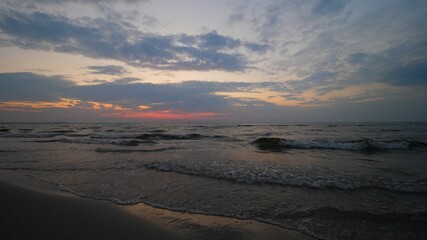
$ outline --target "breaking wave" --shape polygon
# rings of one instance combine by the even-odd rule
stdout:
[[[99,148],[95,149],[96,152],[103,153],[123,153],[142,152],[160,152],[170,150],[175,150],[178,148],[174,147],[168,147],[166,148],[147,149],[117,149],[103,148]]]
[[[406,180],[396,179],[388,179],[381,176],[362,177],[346,172],[338,171],[323,167],[295,167],[273,166],[255,166],[245,167],[235,163],[230,162],[226,164],[193,162],[189,163],[161,162],[150,162],[142,164],[142,167],[168,172],[172,172],[226,180],[249,184],[274,184],[301,187],[308,187],[318,189],[322,189],[331,188],[347,190],[354,190],[368,188],[374,188],[402,192],[427,192],[427,183],[422,181],[417,181],[411,182]]]
[[[85,144],[109,144],[113,145],[130,146],[137,146],[151,144],[155,144],[156,142],[155,141],[147,140],[122,139],[94,139],[84,138],[80,139],[68,138],[57,138],[57,139],[35,140],[31,142],[35,142],[49,143],[54,142],[70,143]]]
[[[199,134],[194,133],[192,134],[186,134],[182,135],[174,134],[162,134],[164,133],[149,134],[145,133],[147,134],[142,134],[136,137],[137,139],[152,140],[195,140],[205,138],[222,138],[222,136],[207,136]]]
[[[149,131],[149,133],[118,133],[114,132],[98,133],[78,132],[70,130],[59,130],[40,132],[12,132],[8,129],[0,129],[0,138],[43,138],[66,137],[79,137],[83,138],[86,137],[90,139],[122,139],[145,140],[187,140],[210,139],[225,139],[229,137],[218,135],[204,135],[196,133],[182,134],[168,134],[163,130],[157,130]],[[50,139],[45,142],[51,141]]]
[[[283,151],[287,149],[319,149],[352,150],[363,150],[367,151],[384,150],[393,150],[395,149],[406,150],[417,147],[426,147],[427,143],[420,142],[416,141],[402,140],[398,140],[380,141],[366,138],[358,140],[350,141],[340,141],[323,139],[319,140],[294,140],[278,138],[259,138],[253,142],[260,150],[279,151]]]

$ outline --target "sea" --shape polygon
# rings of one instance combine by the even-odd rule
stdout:
[[[107,200],[119,205],[129,205],[144,203],[155,207],[177,211],[255,220],[289,229],[293,229],[317,239],[337,240],[354,239],[427,239],[427,122],[406,122],[402,123],[309,123],[263,124],[188,123],[176,124],[120,123],[0,123],[0,174],[11,172],[33,177],[39,180],[54,184],[60,189],[86,198]]]

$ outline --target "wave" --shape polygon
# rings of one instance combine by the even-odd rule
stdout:
[[[381,132],[400,132],[403,130],[399,129],[380,129]]]
[[[15,170],[26,171],[47,172],[69,171],[90,171],[99,170],[97,169],[84,168],[76,167],[66,167],[56,168],[30,167],[22,166],[24,167],[14,167],[2,166],[4,167],[0,167],[0,169],[5,170],[10,170],[17,171]],[[105,170],[103,169],[98,169],[101,170]],[[107,170],[109,169],[104,169]]]
[[[50,130],[45,132],[52,133],[74,133],[77,131],[71,130]]]
[[[136,139],[138,135],[139,134],[90,134],[89,138],[90,137],[92,139]]]
[[[190,208],[181,207],[177,208],[164,206],[164,205],[149,201],[146,196],[139,196],[131,198],[121,198],[100,196],[76,191],[58,182],[39,179],[41,180],[57,186],[62,191],[71,193],[78,196],[90,199],[99,200],[105,200],[120,205],[134,205],[142,203],[155,207],[175,211],[213,215],[229,217],[240,219],[252,219],[281,226],[280,220],[286,219],[291,220],[303,220],[309,218],[321,218],[330,221],[332,220],[339,221],[343,219],[349,219],[361,221],[370,220],[368,221],[387,222],[393,223],[400,222],[421,222],[424,224],[427,218],[427,211],[423,209],[408,211],[386,211],[382,212],[376,211],[375,212],[359,210],[346,210],[328,206],[298,211],[289,211],[281,212],[274,216],[274,220],[270,218],[271,216],[260,214],[254,214],[240,212],[236,212],[231,215],[229,211],[220,213],[212,213],[199,210],[189,207]],[[38,178],[36,175],[32,177]]]
[[[121,170],[130,171],[135,169],[135,167],[133,166],[126,166],[94,167],[74,167],[70,166],[60,167],[55,167],[23,166],[0,166],[1,171],[2,170],[10,170],[17,171],[15,170],[24,171],[45,172],[60,172],[62,171],[67,172],[69,171],[74,172],[95,171]],[[30,161],[25,161],[28,162]]]
[[[298,167],[266,166],[264,167],[256,166],[249,167],[231,163],[223,163],[219,164],[218,162],[206,163],[195,162],[189,163],[163,162],[157,162],[153,161],[132,165],[113,166],[96,168],[90,167],[47,167],[13,166],[2,166],[0,169],[9,170],[22,170],[47,172],[56,171],[81,171],[134,170],[140,168],[152,169],[158,171],[178,173],[230,181],[247,184],[269,184],[298,187],[306,187],[314,189],[333,189],[350,190],[373,189],[379,189],[398,192],[415,193],[427,193],[427,183],[422,181],[411,181],[400,179],[391,179],[380,176],[360,176],[340,171],[319,167]],[[124,150],[120,151],[108,149],[97,149],[98,152],[133,152]],[[165,151],[170,150],[167,148],[152,149],[151,151]]]
[[[21,130],[20,128],[19,132],[6,132],[0,135],[1,138],[50,138],[62,136],[71,137],[85,137],[91,135],[88,133],[79,133],[75,131],[67,130],[50,131],[42,132],[31,132],[34,131],[30,129],[26,130]]]
[[[92,134],[89,138],[96,139],[128,139],[151,140],[186,140],[209,139],[219,139],[226,138],[225,136],[217,135],[212,136],[206,135],[202,135],[197,133],[185,134],[168,134],[162,133],[165,131],[163,130],[154,130],[149,132],[151,132],[152,133],[136,134]]]
[[[30,128],[19,128],[21,129],[17,129],[21,132],[30,132],[34,130]]]
[[[410,181],[395,179],[389,179],[379,176],[359,176],[341,171],[337,171],[322,167],[304,167],[264,166],[246,167],[233,163],[219,164],[215,162],[211,163],[204,163],[196,162],[186,163],[164,162],[149,162],[141,164],[141,167],[162,171],[179,173],[219,179],[228,180],[241,183],[252,184],[273,184],[300,187],[307,187],[317,189],[325,189],[329,188],[347,190],[355,190],[369,188],[373,188],[401,192],[427,192],[427,183],[420,181]]]
[[[142,152],[160,152],[170,150],[174,150],[178,148],[174,147],[169,147],[167,148],[148,149],[115,149],[103,148],[99,148],[95,149],[96,152],[103,153],[123,153]]]
[[[155,129],[157,130],[152,130],[149,132],[156,133],[163,133],[167,131],[160,129]]]
[[[172,134],[164,134],[158,133],[160,134],[142,134],[137,137],[138,139],[151,140],[194,140],[204,138],[209,138],[209,136],[205,136],[200,134],[186,134],[182,135]]]
[[[60,136],[65,134],[62,133],[50,133],[46,132],[32,133],[11,133],[7,132],[7,134],[1,134],[0,137],[5,138],[48,138]]]
[[[15,152],[19,152],[16,150],[1,150],[0,148],[0,153],[6,153]]]
[[[57,139],[35,140],[30,142],[50,143],[55,142],[69,143],[86,144],[108,144],[126,146],[135,146],[156,144],[156,142],[151,140],[145,140],[123,139],[97,139],[83,138],[79,139],[69,138],[57,138]]]
[[[208,208],[190,204],[193,201],[187,201],[183,204],[174,206],[158,198],[153,199],[148,195],[143,192],[135,192],[130,196],[105,194],[72,187],[64,183],[32,176],[42,181],[53,184],[62,191],[85,198],[97,200],[109,201],[118,205],[134,205],[142,203],[157,208],[187,213],[193,213],[206,215],[219,216],[237,219],[250,219],[274,225],[288,229],[293,229],[301,232],[316,239],[353,239],[355,234],[349,234],[355,229],[366,229],[365,226],[379,230],[370,232],[374,235],[365,235],[369,238],[382,239],[384,235],[380,232],[386,232],[388,236],[396,236],[407,239],[418,239],[420,231],[410,231],[424,229],[427,217],[427,212],[423,209],[418,209],[415,211],[401,211],[397,209],[391,211],[361,210],[357,208],[343,209],[339,207],[321,206],[317,207],[311,206],[305,206],[296,210],[286,210],[279,207],[256,210],[241,211],[239,207],[235,208],[227,208],[228,205],[223,208]],[[401,228],[408,229],[407,234],[401,235]],[[407,228],[410,226],[415,226],[415,228]],[[400,229],[395,227],[400,225]],[[331,229],[335,230],[333,232],[329,231]]]
[[[259,138],[253,142],[260,150],[279,151],[283,151],[287,149],[320,149],[343,150],[364,150],[368,151],[383,150],[392,150],[396,149],[405,150],[418,147],[423,147],[427,146],[427,143],[416,141],[402,140],[398,140],[380,141],[366,138],[358,140],[350,141],[323,140],[294,140],[278,138]]]
[[[316,216],[322,216],[322,218],[335,219],[357,219],[361,221],[368,219],[372,221],[387,222],[391,222],[393,223],[405,221],[415,221],[420,220],[425,221],[427,218],[427,212],[421,208],[419,211],[404,212],[400,212],[390,211],[380,213],[376,212],[363,211],[359,210],[345,210],[333,207],[320,207],[320,208],[297,212],[288,212],[280,214],[280,217],[300,219]]]

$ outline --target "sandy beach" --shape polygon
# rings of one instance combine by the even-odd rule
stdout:
[[[154,239],[287,239],[295,239],[302,240],[310,238],[296,231],[284,229],[271,225],[251,220],[244,220],[215,216],[176,212],[163,209],[159,209],[143,204],[139,204],[128,206],[119,206],[106,201],[87,199],[57,190],[55,186],[27,177],[7,176],[3,175],[0,181],[1,205],[0,214],[2,239]]]
[[[2,207],[0,211],[2,239],[179,239],[178,237],[166,232],[151,224],[131,215],[125,213],[119,209],[106,202],[85,199],[69,196],[43,192],[0,181],[0,189],[2,197],[0,201]]]

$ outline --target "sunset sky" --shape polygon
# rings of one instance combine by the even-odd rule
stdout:
[[[269,1],[237,0],[233,1],[141,0],[114,1],[28,0],[17,1],[1,0],[0,8],[0,121],[83,121],[100,122],[123,121],[217,121],[231,122],[368,121],[427,121],[427,1],[391,0],[311,0]]]

